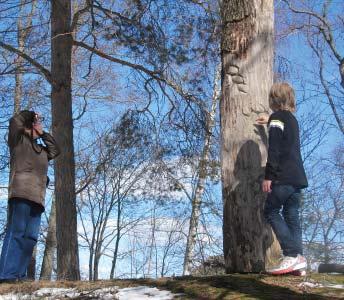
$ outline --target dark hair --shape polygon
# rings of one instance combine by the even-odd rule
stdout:
[[[42,152],[42,148],[41,147],[38,151],[36,148],[34,144],[33,137],[33,124],[35,121],[36,117],[36,113],[33,111],[25,110],[23,110],[19,112],[19,115],[23,117],[24,121],[24,125],[26,128],[31,130],[30,138],[31,140],[31,145],[34,151],[39,154],[40,153]]]
[[[32,127],[33,122],[34,124],[36,113],[34,111],[24,110],[23,110],[19,112],[19,116],[20,114],[24,119],[24,126],[29,129],[33,128]]]

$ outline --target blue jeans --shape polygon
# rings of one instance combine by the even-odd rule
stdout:
[[[0,280],[13,279],[22,279],[26,277],[26,272],[32,256],[34,246],[37,242],[39,231],[41,218],[42,208],[34,203],[24,199],[17,198],[9,200],[8,219],[5,238],[3,242],[2,250],[0,260]]]
[[[272,185],[272,191],[268,195],[264,210],[264,216],[270,224],[281,246],[284,256],[290,256],[295,257],[299,254],[303,255],[302,244],[302,234],[299,213],[301,194],[301,190],[290,185]]]

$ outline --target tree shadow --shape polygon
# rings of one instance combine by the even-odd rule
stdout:
[[[244,297],[250,297],[250,299],[273,300],[289,299],[302,300],[337,300],[342,299],[339,297],[326,295],[321,291],[311,293],[294,291],[286,286],[280,284],[293,285],[301,283],[303,279],[292,276],[277,276],[276,280],[280,285],[276,285],[270,276],[262,275],[248,275],[232,274],[234,275],[215,276],[195,277],[191,276],[170,278],[158,280],[146,279],[137,279],[132,281],[138,284],[154,286],[170,290],[175,293],[181,293],[185,295],[187,299],[241,299]],[[273,281],[271,284],[261,281],[265,279]]]
[[[241,146],[235,161],[234,172],[234,184],[230,185],[236,187],[232,190],[224,189],[224,199],[226,199],[224,206],[224,250],[227,273],[244,272],[252,272],[257,273],[265,271],[266,254],[273,242],[273,236],[270,227],[265,220],[263,212],[266,195],[261,190],[261,183],[264,177],[264,168],[261,164],[262,157],[258,144],[252,140],[248,140]],[[260,130],[260,134],[264,137],[262,130]]]

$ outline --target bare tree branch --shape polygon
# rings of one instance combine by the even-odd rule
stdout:
[[[319,74],[321,83],[324,89],[326,95],[328,99],[329,103],[334,115],[339,128],[343,135],[344,133],[344,126],[341,119],[339,115],[329,88],[323,74],[324,64],[322,54],[319,49],[315,46],[309,38],[308,37],[308,42],[310,46],[319,59]]]
[[[193,95],[188,93],[184,91],[182,87],[172,80],[168,79],[159,71],[153,71],[148,69],[141,65],[132,63],[127,61],[116,58],[88,45],[83,42],[74,40],[73,43],[75,45],[83,48],[95,54],[100,57],[104,58],[108,60],[134,69],[142,72],[156,80],[165,83],[181,96],[185,99],[195,103],[201,108],[205,107],[204,106],[204,102],[199,99]]]
[[[319,26],[319,28],[325,40],[328,44],[337,60],[344,63],[344,57],[342,57],[338,51],[334,42],[332,31],[333,31],[331,26],[326,18],[312,11],[304,10],[297,9],[292,6],[289,0],[281,0],[286,3],[291,11],[297,14],[303,14],[311,16],[315,18],[321,22],[327,29],[327,33],[324,28],[325,27]]]
[[[50,71],[40,64],[34,59],[25,53],[17,49],[12,46],[0,41],[0,47],[1,47],[13,53],[15,53],[19,55],[19,56],[23,58],[31,64],[38,69],[38,70],[47,80],[50,84],[54,84],[55,83],[53,79],[52,78]]]

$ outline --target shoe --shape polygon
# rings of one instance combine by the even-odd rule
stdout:
[[[299,254],[297,256],[297,264],[293,267],[293,271],[301,270],[305,270],[307,267],[307,262],[305,257]]]
[[[299,269],[301,270],[296,270],[289,273],[287,274],[289,275],[298,276],[302,276],[302,277],[306,276],[306,270],[304,269]]]
[[[296,257],[285,256],[277,267],[267,270],[267,273],[274,275],[278,275],[290,273],[290,272],[295,271],[294,268],[295,267],[299,264],[299,258],[298,256]]]

